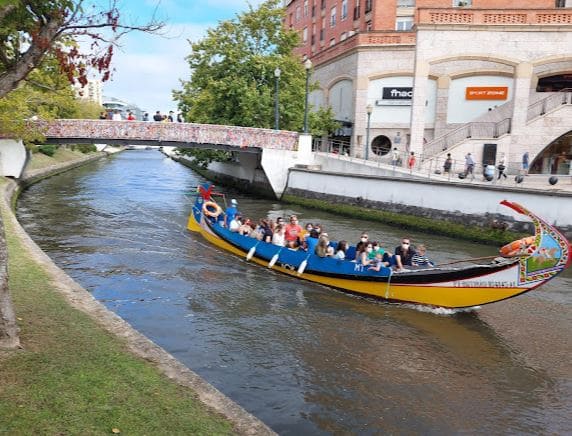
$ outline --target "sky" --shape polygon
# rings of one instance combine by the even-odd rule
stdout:
[[[172,99],[172,89],[181,89],[180,79],[189,80],[190,70],[185,58],[190,52],[190,46],[187,40],[196,41],[205,36],[207,29],[216,27],[220,21],[234,18],[237,13],[247,11],[249,3],[256,7],[262,0],[169,0],[118,0],[122,19],[129,23],[137,22],[141,24],[149,21],[155,11],[156,18],[167,24],[161,32],[162,36],[146,34],[142,32],[133,32],[126,35],[120,41],[121,48],[116,48],[112,62],[113,71],[111,80],[103,83],[103,94],[107,97],[114,97],[134,104],[151,114],[158,110],[165,114],[170,110],[177,111],[176,103]]]

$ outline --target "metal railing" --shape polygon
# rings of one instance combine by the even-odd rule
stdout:
[[[313,138],[312,147],[312,151],[317,152],[331,153],[332,154],[347,156],[352,156],[351,150],[352,148],[350,142],[327,139],[321,138]]]
[[[527,122],[535,118],[542,116],[548,112],[558,107],[563,105],[572,104],[572,89],[567,88],[556,93],[552,94],[545,98],[536,102],[529,106],[527,113]]]
[[[470,138],[497,138],[503,135],[511,132],[511,118],[506,118],[497,122],[473,122],[465,124],[425,144],[423,151],[423,158],[428,159],[435,155],[452,147]]]

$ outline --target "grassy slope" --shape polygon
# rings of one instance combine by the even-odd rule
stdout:
[[[9,257],[9,284],[20,328],[23,350],[0,353],[0,434],[110,434],[115,427],[125,434],[228,434],[232,432],[231,424],[223,418],[207,410],[190,389],[179,386],[162,375],[154,367],[130,354],[120,340],[105,331],[85,314],[71,307],[55,289],[50,278],[40,265],[31,259],[11,228],[11,223],[4,219]]]
[[[73,151],[70,149],[62,147],[59,147],[54,155],[55,156],[50,157],[38,152],[33,154],[30,162],[28,163],[27,170],[35,170],[48,167],[52,165],[75,160],[88,156],[88,154],[84,154],[78,151]]]

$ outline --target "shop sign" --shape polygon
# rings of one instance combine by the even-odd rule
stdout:
[[[413,87],[383,87],[382,92],[382,100],[377,100],[376,103],[377,106],[390,105],[412,105]]]
[[[466,87],[466,100],[506,100],[508,96],[508,87]]]

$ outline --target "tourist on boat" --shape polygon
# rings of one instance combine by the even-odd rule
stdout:
[[[322,234],[319,238],[318,243],[315,249],[315,254],[319,256],[320,257],[325,257],[332,256],[333,254],[333,248],[329,246],[329,240],[326,234]]]
[[[280,246],[285,246],[285,229],[283,225],[281,224],[277,224],[274,230],[273,236],[272,239],[272,244]]]
[[[238,204],[236,199],[232,199],[231,201],[231,205],[226,209],[225,214],[225,219],[224,223],[227,228],[230,228],[230,223],[238,213]]]
[[[360,240],[356,245],[356,255],[355,260],[359,260],[359,256],[361,251],[363,251],[367,245],[369,240],[368,235],[367,233],[363,232],[361,235]]]
[[[265,219],[261,219],[260,222],[259,227],[259,231],[261,235],[261,240],[265,242],[270,243],[272,242],[273,233],[271,225],[271,221],[269,221]]]
[[[400,246],[396,247],[395,252],[395,262],[398,270],[403,270],[405,266],[411,266],[412,258],[414,254],[416,254],[415,250],[411,247],[410,238],[403,238]]]
[[[251,218],[246,218],[240,227],[238,231],[238,233],[244,236],[249,236],[250,234],[253,230],[255,226],[254,225],[250,219]]]
[[[229,230],[232,232],[238,232],[242,225],[242,218],[240,214],[236,214],[230,222],[228,226]]]
[[[380,271],[381,267],[386,267],[390,265],[390,263],[386,261],[384,261],[384,257],[382,253],[381,252],[377,252],[374,258],[370,261],[370,265],[372,265],[367,269],[369,270]]]
[[[426,248],[424,244],[419,244],[416,248],[416,253],[412,256],[411,261],[412,266],[430,267],[434,267],[434,263],[427,257],[426,252]]]
[[[370,260],[369,255],[373,250],[373,246],[371,242],[367,242],[369,243],[362,245],[359,252],[358,253],[357,258],[357,262],[362,265],[365,266],[369,265],[371,262],[371,258]]]
[[[323,231],[323,229],[321,225],[321,224],[318,223],[314,225],[314,229],[318,232],[319,236]]]
[[[335,250],[335,253],[333,257],[337,259],[344,260],[346,256],[346,252],[348,247],[347,241],[343,240],[339,241]]]
[[[286,243],[289,248],[297,248],[299,244],[299,237],[302,233],[303,229],[298,223],[298,219],[296,215],[292,215],[290,218],[290,222],[285,227],[285,239]]]
[[[379,243],[377,241],[373,241],[375,242],[372,242],[373,249],[372,251],[368,256],[370,260],[374,259],[378,253],[381,253],[382,257],[385,253],[385,251],[384,249],[380,247]]]
[[[310,253],[314,253],[319,241],[319,235],[316,229],[312,229],[308,236],[305,239],[305,246],[306,250]]]

